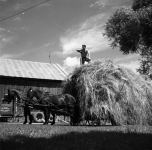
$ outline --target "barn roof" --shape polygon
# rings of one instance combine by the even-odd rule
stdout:
[[[44,63],[28,61],[15,60],[9,59],[0,59],[0,76],[18,77],[29,78],[41,79],[58,80],[65,80],[65,79],[68,74],[59,64],[48,63]]]

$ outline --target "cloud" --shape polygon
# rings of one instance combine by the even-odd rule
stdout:
[[[4,55],[0,56],[0,58],[5,59],[10,58],[14,58],[14,55],[8,54],[2,54]]]
[[[39,8],[51,6],[51,4],[49,3],[44,3],[40,5],[36,8]]]
[[[63,61],[63,67],[69,72],[71,72],[75,67],[80,66],[80,59],[77,57],[68,57],[64,60]],[[140,63],[137,59],[136,61],[132,61],[124,63],[118,63],[118,65],[119,65],[126,68],[131,69],[134,73],[138,73],[136,69],[138,69],[140,67]]]
[[[140,56],[139,54],[133,54],[129,55],[126,55],[128,56],[124,55],[121,57],[116,58],[113,60],[117,63],[118,63],[130,60],[135,60],[141,57]]]
[[[136,73],[137,73],[136,69],[139,69],[140,65],[140,61],[138,60],[140,57],[140,55],[138,54],[132,54],[130,55],[126,55],[128,56],[124,55],[121,57],[115,58],[114,61],[115,62],[121,66],[128,68],[132,70]]]
[[[0,27],[0,32],[3,31],[5,31],[5,29]]]
[[[17,16],[18,17],[15,17],[11,20],[16,21],[21,21],[22,20],[21,17]]]
[[[61,58],[64,58],[64,56],[62,52],[60,51],[54,51],[50,54],[52,55],[50,56],[55,55]]]
[[[61,45],[63,52],[64,55],[70,55],[74,53],[75,53],[76,49],[80,49],[83,44],[87,45],[87,48],[92,52],[103,51],[109,48],[109,41],[104,37],[103,36],[104,29],[103,28],[103,22],[107,19],[107,15],[102,13],[103,14],[98,14],[94,16],[89,18],[84,22],[80,24],[77,28],[75,26],[75,29],[71,29],[67,30],[66,34],[60,38]]]
[[[81,65],[80,64],[80,59],[77,57],[68,57],[64,60],[63,61],[63,66],[67,67],[65,66],[69,67],[73,67]]]
[[[14,6],[14,10],[20,10],[22,7],[22,5],[18,3],[19,4],[15,4]]]
[[[132,2],[132,0],[97,0],[96,2],[90,5],[90,9],[92,7],[98,7],[102,8],[106,6],[104,5],[116,6],[124,4],[128,2]]]
[[[63,61],[63,67],[66,71],[70,73],[71,72],[72,72],[75,67],[80,66],[80,59],[77,57],[68,57],[64,60]]]
[[[0,57],[1,58],[5,59],[10,58],[17,58],[29,53],[29,52],[26,51],[18,54],[2,54]]]
[[[0,53],[1,53],[3,48],[7,45],[11,43],[13,42],[11,41],[13,41],[15,37],[11,36],[7,36],[6,33],[7,32],[9,31],[5,29],[0,27]]]
[[[135,69],[139,69],[140,65],[140,63],[137,59],[136,61],[132,61],[128,63],[120,63],[119,65],[130,69],[136,73],[137,73],[137,70]]]
[[[34,48],[34,49],[28,51],[24,50],[23,52],[15,54],[2,54],[0,57],[1,58],[17,58],[28,54],[34,52],[39,51],[43,51],[47,49],[48,49],[49,46],[53,45],[53,42],[48,42],[50,43],[47,43],[38,48]]]
[[[0,57],[1,58],[6,58],[4,59],[9,58],[17,58],[28,54],[35,51],[36,50],[33,50],[29,51],[25,51],[21,53],[13,54],[2,54]]]
[[[4,37],[0,39],[2,40],[1,41],[5,43],[8,43],[12,42],[13,38],[11,37]]]
[[[101,1],[96,1],[96,2],[90,5],[90,8],[94,7],[98,7],[99,6],[101,10],[104,6],[105,8],[105,3],[100,0]]]

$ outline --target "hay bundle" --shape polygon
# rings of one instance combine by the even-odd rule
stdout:
[[[72,95],[76,98],[77,102],[77,110],[76,114],[79,119],[79,121],[84,119],[87,114],[96,114],[97,118],[103,117],[103,108],[110,114],[111,120],[113,125],[117,124],[124,125],[129,124],[127,125],[136,124],[147,124],[152,125],[152,84],[148,81],[147,81],[142,77],[136,74],[130,70],[126,68],[121,67],[117,65],[111,60],[98,60],[91,63],[77,68],[70,74],[65,83],[63,87],[64,93],[68,93]]]

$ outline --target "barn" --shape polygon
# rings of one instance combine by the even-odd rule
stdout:
[[[59,64],[49,63],[44,63],[28,61],[17,60],[9,59],[0,59],[0,99],[7,93],[7,89],[10,88],[24,90],[30,89],[28,88],[31,87],[37,88],[41,90],[45,90],[46,92],[50,92],[53,94],[61,94],[62,92],[62,82],[64,81],[68,74]]]

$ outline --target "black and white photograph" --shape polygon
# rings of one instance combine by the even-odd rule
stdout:
[[[152,0],[0,0],[0,150],[152,150]]]

